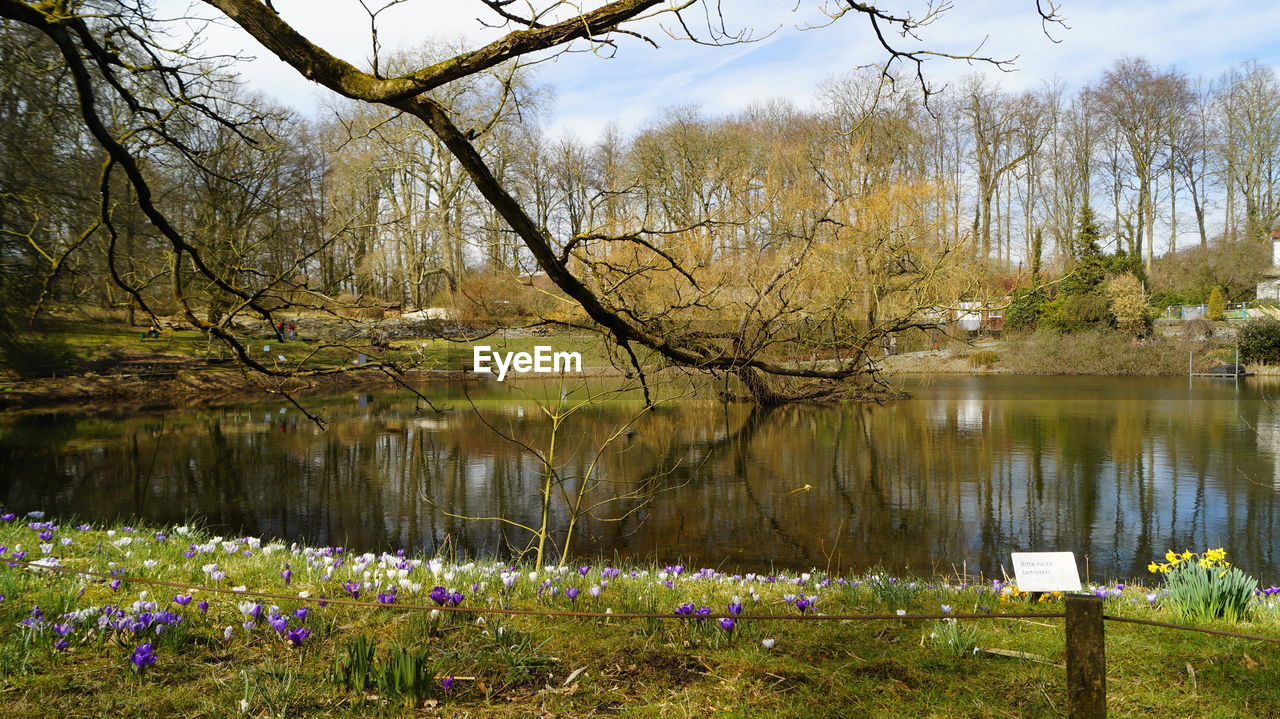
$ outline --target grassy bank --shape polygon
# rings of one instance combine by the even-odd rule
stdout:
[[[305,394],[390,389],[396,384],[382,372],[353,372],[290,380],[283,383],[247,374],[238,362],[230,359],[224,346],[193,330],[166,330],[159,339],[143,339],[137,329],[118,324],[67,320],[56,324],[41,336],[52,345],[69,347],[77,358],[75,369],[52,377],[21,379],[0,367],[0,409],[45,407],[70,404],[125,403],[135,406],[169,407],[194,403],[233,403],[263,397],[267,387]],[[412,370],[401,376],[408,382],[422,381],[443,370],[457,372],[470,367],[473,344],[489,346],[493,353],[530,352],[537,346],[551,346],[556,351],[580,353],[584,372],[612,366],[605,340],[589,333],[562,333],[543,336],[514,332],[499,332],[471,343],[437,338],[407,338],[394,340],[377,350],[378,355]],[[302,370],[321,370],[351,366],[362,348],[357,344],[345,347],[303,335],[298,339],[284,342],[260,338],[245,338],[256,358],[270,366]]]
[[[560,569],[348,552],[241,538],[225,539],[186,527],[73,527],[70,521],[20,517],[0,522],[5,558],[55,557],[64,566],[159,580],[284,594],[295,599],[257,600],[243,596],[83,578],[9,566],[0,567],[0,703],[5,716],[127,717],[322,716],[546,716],[1011,717],[1064,715],[1063,642],[1061,620],[778,622],[751,619],[759,614],[1059,611],[1057,600],[1034,603],[998,582],[894,579],[883,574],[837,577],[821,573],[733,576],[711,570],[593,565]],[[1280,652],[1275,645],[1114,623],[1107,627],[1111,715],[1121,717],[1260,717],[1280,713]],[[742,604],[731,627],[716,620],[634,620],[397,611],[405,603],[433,605],[447,591],[446,605],[674,614],[684,604],[728,615]],[[1107,584],[1107,613],[1166,620],[1172,616],[1158,590]],[[1250,622],[1221,626],[1261,634],[1280,634],[1276,603],[1262,596]],[[390,604],[382,609],[306,603],[303,598],[353,598]],[[373,675],[367,687],[359,675],[366,666]]]

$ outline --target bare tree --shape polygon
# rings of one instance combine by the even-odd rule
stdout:
[[[1136,218],[1134,224],[1134,250],[1139,254],[1143,253],[1145,243],[1146,262],[1149,270],[1154,254],[1155,201],[1154,180],[1166,161],[1171,119],[1184,111],[1191,100],[1185,77],[1173,71],[1158,71],[1142,58],[1122,58],[1104,73],[1103,79],[1096,89],[1096,100],[1099,108],[1105,113],[1125,147],[1137,187]]]
[[[576,271],[581,266],[601,267],[588,253],[604,245],[625,246],[636,256],[635,274],[664,265],[695,286],[694,276],[652,241],[672,233],[707,233],[712,225],[659,228],[634,226],[618,233],[591,232],[557,239],[531,215],[474,144],[480,127],[439,98],[453,84],[486,73],[511,73],[521,65],[582,44],[611,53],[625,37],[654,42],[644,35],[645,22],[669,21],[669,27],[695,40],[719,44],[750,40],[748,33],[729,31],[718,13],[702,13],[695,2],[662,3],[657,0],[622,0],[586,7],[565,2],[533,3],[522,16],[503,0],[484,0],[483,4],[510,33],[482,47],[408,69],[384,69],[377,51],[376,14],[371,16],[375,52],[371,70],[363,70],[332,55],[297,32],[270,4],[251,0],[205,0],[299,73],[345,97],[398,110],[420,120],[455,158],[485,200],[503,220],[558,289],[579,305],[592,323],[629,353],[632,345],[642,345],[673,364],[739,376],[762,402],[812,394],[775,391],[759,380],[764,376],[841,382],[875,375],[863,351],[831,353],[821,361],[800,364],[771,358],[760,352],[759,341],[744,339],[741,320],[731,335],[718,337],[672,332],[664,317],[643,318],[619,306],[608,289]],[[153,78],[170,92],[158,96],[180,110],[218,117],[220,108],[203,101],[212,91],[190,94],[186,85],[198,79],[195,62],[173,64],[175,55],[135,30],[148,24],[148,7],[93,0],[66,7],[12,0],[0,0],[0,16],[26,24],[51,38],[74,77],[86,126],[137,190],[142,210],[174,249],[175,262],[188,262],[215,289],[232,297],[232,304],[270,321],[271,309],[262,302],[262,289],[241,286],[209,264],[206,254],[151,201],[151,185],[130,148],[99,114],[99,95],[119,95],[138,117],[165,117],[166,111],[130,86],[139,78]],[[943,7],[930,7],[925,14],[894,13],[861,3],[848,2],[832,8],[832,18],[861,17],[870,22],[890,59],[886,73],[898,62],[918,71],[929,57],[960,57],[927,50],[902,50],[890,41],[886,30],[914,34],[938,17]],[[277,372],[255,361],[224,325],[203,320],[184,302],[190,321],[228,344],[246,364],[267,375]],[[801,254],[780,260],[784,269],[811,250],[831,219],[820,209],[807,215],[796,239]],[[885,333],[899,331],[920,321],[906,316],[877,322],[839,344],[862,348]],[[102,40],[104,36],[128,38],[140,56],[152,55],[157,62],[134,64]],[[780,269],[756,289],[779,300],[792,270]],[[931,274],[906,264],[898,270],[914,283]],[[1045,21],[1057,20],[1056,8],[1050,3],[1036,3]],[[170,144],[175,141],[160,125],[147,128]],[[694,33],[693,12],[705,20]],[[759,304],[748,303],[748,316],[759,311]],[[778,307],[794,312],[790,299]]]

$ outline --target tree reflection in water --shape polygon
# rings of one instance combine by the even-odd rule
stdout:
[[[754,570],[770,567],[949,571],[962,565],[996,574],[1010,550],[1072,550],[1087,558],[1093,579],[1143,575],[1148,561],[1168,548],[1225,546],[1243,568],[1273,583],[1280,579],[1280,462],[1280,408],[1264,384],[1189,383],[1184,379],[985,376],[947,379],[919,388],[915,399],[883,405],[833,404],[763,409],[696,399],[660,406],[606,453],[603,474],[629,488],[655,474],[672,488],[620,523],[589,522],[577,545],[582,553],[659,559]],[[410,400],[381,396],[326,401],[327,433],[279,409],[259,406],[126,417],[21,414],[0,421],[0,501],[13,510],[40,509],[92,519],[140,517],[166,523],[201,517],[221,532],[274,536],[374,550],[401,546],[487,557],[526,540],[493,522],[466,522],[444,514],[495,515],[527,521],[537,512],[538,462],[494,434],[466,407],[444,415],[418,413]],[[569,421],[584,467],[602,436],[634,413],[634,404],[614,403],[588,409]],[[473,391],[487,417],[536,442],[543,430],[537,413],[492,387]]]

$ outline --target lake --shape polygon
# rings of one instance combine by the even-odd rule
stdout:
[[[860,570],[876,566],[924,574],[965,569],[999,575],[1011,551],[1075,551],[1093,580],[1144,576],[1147,563],[1170,549],[1226,547],[1229,559],[1267,584],[1280,583],[1280,388],[1260,377],[1243,380],[986,375],[905,380],[913,398],[883,405],[833,404],[762,409],[692,396],[670,401],[641,416],[635,396],[603,400],[572,413],[557,433],[555,459],[569,500],[590,469],[595,477],[580,506],[595,509],[579,523],[569,553],[575,557],[616,557],[748,570],[776,568]],[[0,416],[0,502],[13,511],[40,510],[92,520],[202,521],[222,535],[252,534],[373,551],[391,548],[451,552],[461,556],[507,556],[528,543],[528,532],[493,518],[528,524],[538,522],[542,465],[533,452],[549,448],[549,424],[539,405],[559,398],[558,385],[547,383],[439,383],[424,392],[447,412],[435,413],[407,394],[343,396],[309,401],[328,423],[323,432],[296,409],[276,403],[225,408],[113,414],[33,413]],[[558,495],[552,517],[561,547],[569,511]]]

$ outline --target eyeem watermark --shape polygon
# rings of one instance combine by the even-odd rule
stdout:
[[[580,352],[555,352],[551,346],[535,346],[532,353],[526,352],[493,352],[490,346],[473,346],[473,372],[487,374],[497,372],[497,381],[502,382],[509,371],[520,373],[544,373],[581,372],[582,362]]]

